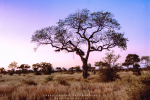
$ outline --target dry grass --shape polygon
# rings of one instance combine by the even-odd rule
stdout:
[[[134,89],[133,84],[137,84],[140,86],[144,86],[139,84],[138,83],[142,76],[143,77],[150,75],[148,72],[144,71],[141,77],[132,75],[132,72],[120,72],[118,73],[122,79],[118,79],[115,81],[107,83],[103,83],[98,81],[98,75],[93,75],[91,74],[87,79],[83,79],[82,77],[82,73],[67,74],[53,73],[52,76],[52,80],[48,81],[47,77],[51,77],[48,75],[39,75],[39,76],[31,74],[23,75],[17,76],[19,75],[14,74],[13,76],[7,75],[3,75],[0,79],[0,98],[3,100],[51,100],[55,99],[62,100],[81,100],[85,99],[90,100],[131,100],[133,99],[133,95]],[[133,87],[132,92],[129,88]],[[36,85],[32,84],[29,83],[36,83]],[[137,100],[141,100],[139,99],[134,99]]]

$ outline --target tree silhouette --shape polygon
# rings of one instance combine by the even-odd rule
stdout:
[[[14,61],[10,63],[8,67],[9,68],[17,68],[18,66],[17,65],[18,63]]]
[[[88,72],[87,74],[88,68],[87,64],[90,52],[97,51],[109,50],[109,49],[117,46],[123,49],[124,51],[127,47],[126,42],[129,40],[126,38],[124,38],[124,33],[120,33],[115,31],[116,30],[120,30],[121,27],[119,23],[112,17],[114,17],[113,13],[100,11],[91,13],[89,10],[85,9],[81,10],[78,10],[78,11],[74,13],[69,15],[68,17],[63,20],[59,20],[59,21],[56,26],[47,27],[40,30],[36,30],[32,36],[31,42],[33,42],[37,43],[37,47],[33,49],[35,49],[35,52],[40,45],[45,45],[49,44],[53,47],[56,48],[55,52],[63,51],[72,52],[76,52],[77,55],[79,55],[83,64],[82,66],[83,72],[83,78],[87,78],[88,74]],[[87,46],[87,50],[82,50],[84,49],[83,45]]]
[[[62,70],[64,72],[68,71],[67,70],[67,69],[63,67]]]
[[[82,72],[80,68],[80,66],[75,66],[74,68],[76,72]]]
[[[149,65],[150,67],[150,56],[142,56],[141,58],[141,62],[143,65],[144,63],[147,68],[148,68]]]
[[[103,61],[95,62],[95,66],[104,67],[108,66],[109,67],[115,67],[119,65],[119,64],[115,62],[122,56],[118,55],[116,55],[115,56],[114,51],[110,51],[112,52],[107,52],[106,55],[106,57],[103,57]]]
[[[62,71],[61,67],[56,67],[57,72],[62,72]]]
[[[122,65],[126,66],[129,70],[128,66],[129,68],[129,65],[134,65],[135,62],[139,62],[140,60],[139,56],[136,54],[128,54],[126,58],[124,63]]]
[[[20,67],[18,67],[16,68],[21,69],[23,73],[26,73],[28,71],[26,70],[30,68],[31,67],[27,64],[21,64]]]
[[[40,66],[42,70],[45,74],[51,74],[52,70],[52,68],[53,68],[51,63],[42,62],[41,61]]]
[[[1,68],[0,69],[0,73],[3,73],[5,70],[5,68],[3,67]]]
[[[39,65],[41,64],[37,63],[32,65],[32,68],[36,73],[38,69],[42,67]]]

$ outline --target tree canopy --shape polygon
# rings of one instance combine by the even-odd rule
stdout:
[[[134,65],[135,63],[140,61],[140,59],[138,55],[136,54],[128,54],[126,58],[124,63],[121,65],[127,66],[127,69],[129,65]]]
[[[13,69],[18,67],[17,63],[18,65],[18,63],[14,61],[10,63],[8,67],[8,68],[12,68]]]
[[[150,56],[142,56],[141,59],[141,63],[145,64],[146,67],[150,66]]]
[[[114,51],[110,51],[112,52],[107,52],[106,55],[106,57],[103,57],[103,61],[95,62],[95,66],[104,67],[113,67],[118,66],[118,63],[116,63],[117,61],[121,56],[119,54],[117,55],[114,54]]]
[[[90,52],[96,51],[109,50],[109,49],[117,46],[118,47],[124,50],[127,49],[127,43],[128,39],[124,37],[124,33],[117,32],[114,30],[120,30],[121,27],[117,20],[115,19],[113,14],[109,12],[105,12],[101,11],[91,13],[89,10],[85,9],[81,10],[78,10],[74,13],[70,14],[69,16],[64,19],[58,21],[57,26],[52,26],[48,27],[38,30],[36,30],[32,36],[32,42],[36,42],[37,44],[37,48],[36,46],[35,50],[41,45],[45,45],[49,44],[53,47],[54,47],[56,52],[63,51],[72,52],[76,52],[76,54],[80,56],[81,60],[83,63],[83,77],[87,79],[87,63]],[[85,50],[83,45],[87,46],[87,49]]]

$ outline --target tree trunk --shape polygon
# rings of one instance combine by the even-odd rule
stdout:
[[[87,60],[86,59],[82,60],[83,64],[82,68],[83,68],[82,72],[83,70],[83,77],[85,80],[88,76],[88,71]]]

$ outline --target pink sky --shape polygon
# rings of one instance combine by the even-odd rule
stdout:
[[[40,46],[35,53],[33,49],[37,45],[30,42],[32,35],[35,31],[45,27],[55,25],[58,20],[67,17],[70,13],[74,13],[78,9],[88,8],[91,12],[98,11],[108,11],[113,13],[115,17],[114,18],[120,23],[122,28],[121,31],[125,33],[125,37],[129,39],[127,43],[127,51],[122,51],[118,48],[114,48],[116,54],[120,54],[121,58],[117,61],[120,63],[124,62],[125,58],[129,53],[133,54],[137,54],[141,57],[142,56],[150,56],[150,18],[149,20],[150,14],[150,1],[146,0],[137,1],[135,0],[107,0],[103,1],[95,0],[74,0],[76,1],[68,0],[57,0],[53,1],[49,0],[31,0],[33,1],[27,0],[0,0],[0,67],[7,68],[10,63],[14,61],[18,62],[18,65],[27,64],[31,65],[35,63],[46,62],[50,63],[55,67],[73,67],[77,65],[83,65],[80,59],[74,52],[74,59],[73,57],[73,53],[64,53],[66,52],[55,53],[53,47],[52,49],[50,45]],[[98,61],[105,56],[105,51],[100,52],[95,52],[90,54],[88,62],[94,65],[94,62]]]

